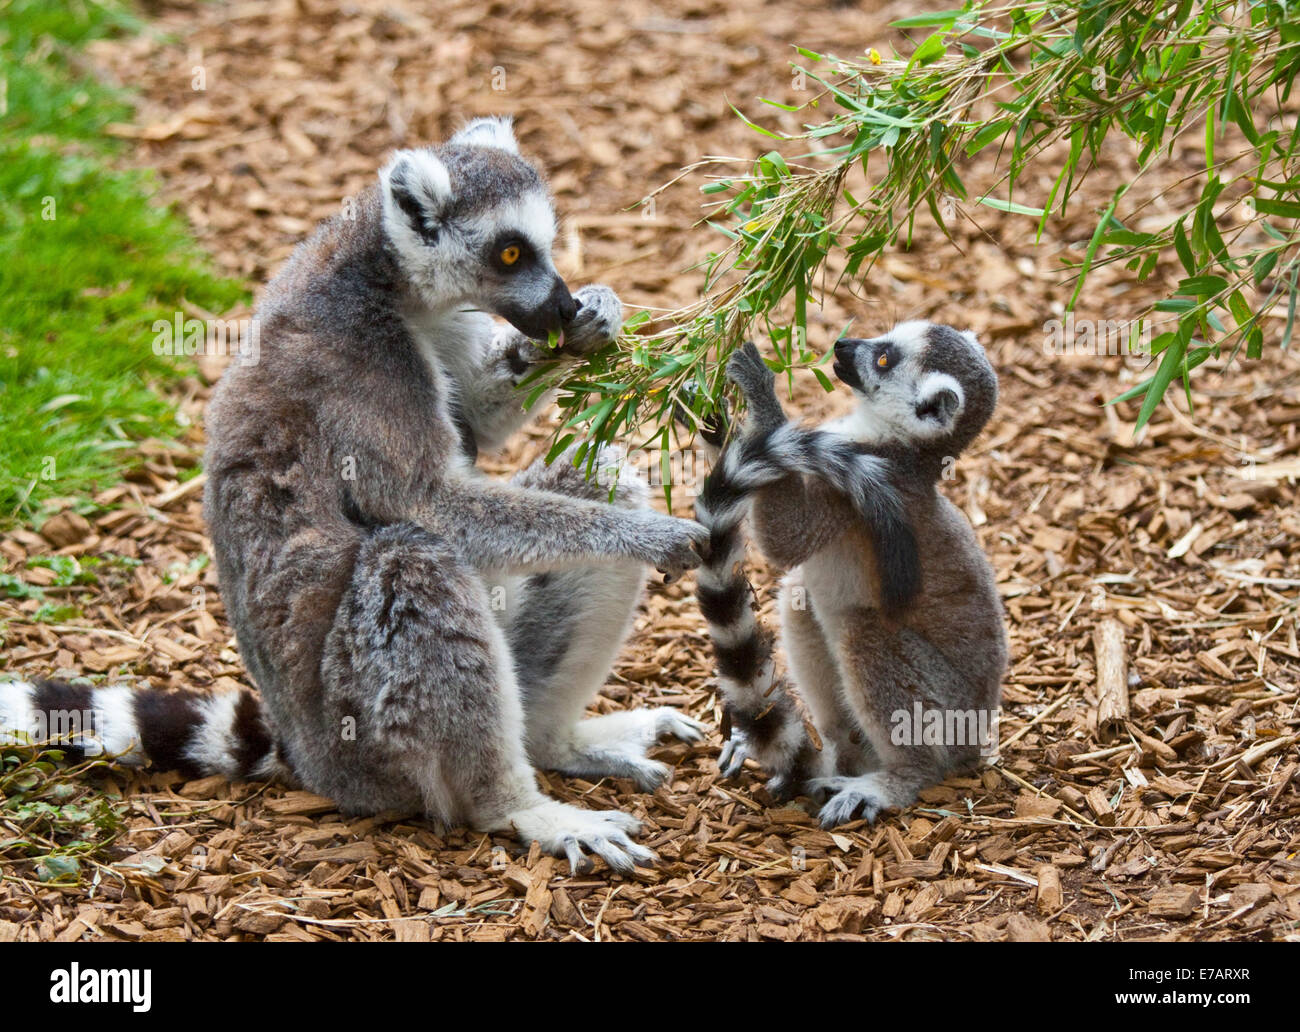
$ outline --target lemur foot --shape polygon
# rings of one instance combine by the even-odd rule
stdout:
[[[580,306],[573,319],[564,326],[564,350],[579,355],[585,355],[597,350],[616,339],[623,323],[623,304],[611,288],[601,285],[590,285],[579,289],[573,296]]]
[[[667,764],[648,758],[644,753],[659,740],[670,737],[689,742],[703,741],[706,731],[703,725],[669,706],[610,714],[581,721],[574,729],[571,742],[560,754],[542,758],[538,764],[574,776],[631,778],[642,791],[652,791],[666,780],[672,769]]]
[[[656,741],[671,737],[693,743],[703,740],[708,730],[705,725],[671,707],[664,706],[642,711],[653,716],[655,720],[655,731]]]
[[[821,810],[819,816],[823,828],[830,828],[858,818],[873,822],[880,813],[886,810],[904,808],[916,799],[915,790],[904,791],[887,772],[874,772],[854,777],[838,776],[813,779],[807,786],[812,793],[830,793],[830,797]]]
[[[786,800],[801,792],[808,779],[821,769],[819,753],[783,686],[757,715],[750,714],[745,707],[727,703],[725,724],[728,736],[719,755],[719,768],[724,777],[730,778],[739,775],[747,759],[753,759],[767,775],[766,791],[777,800]]]
[[[584,873],[592,869],[592,862],[583,852],[588,850],[601,857],[617,873],[628,874],[637,866],[652,866],[658,858],[652,851],[633,842],[629,836],[640,831],[640,821],[620,811],[590,811],[549,799],[508,815],[507,819],[525,844],[536,840],[546,853],[567,858],[573,874]]]
[[[733,729],[730,736],[724,743],[718,758],[718,764],[721,775],[725,778],[735,778],[743,769],[746,759],[756,759],[743,732],[738,729]]]
[[[741,730],[733,728],[730,738],[725,741],[718,759],[719,770],[723,777],[729,779],[736,777],[743,771],[745,760],[752,759],[769,774],[763,787],[776,802],[784,802],[798,795],[805,775],[803,769],[806,759],[802,748],[792,756],[784,756],[764,762]]]

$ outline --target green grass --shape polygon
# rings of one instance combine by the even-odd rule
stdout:
[[[16,520],[38,521],[46,499],[85,496],[111,482],[134,461],[138,440],[173,436],[180,428],[171,405],[156,390],[186,371],[176,360],[154,356],[152,325],[157,319],[172,320],[184,300],[217,314],[248,297],[244,284],[212,274],[180,218],[157,204],[149,175],[111,168],[121,145],[103,132],[105,124],[130,120],[129,99],[85,76],[77,48],[89,40],[141,27],[127,7],[117,2],[52,3],[39,0],[0,0],[0,66],[7,109],[0,116],[0,526]]]

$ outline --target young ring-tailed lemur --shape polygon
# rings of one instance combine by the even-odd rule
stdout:
[[[550,260],[556,221],[546,183],[518,151],[508,120],[479,119],[438,147],[398,151],[349,216],[333,217],[301,246],[269,286],[259,310],[261,362],[228,369],[208,408],[205,507],[226,609],[247,668],[262,693],[192,694],[23,682],[0,683],[0,731],[32,729],[42,711],[88,709],[96,713],[97,749],[188,771],[243,777],[287,776],[353,814],[412,809],[483,830],[509,830],[580,867],[589,849],[623,872],[654,857],[630,839],[639,822],[619,811],[590,811],[549,799],[537,788],[535,766],[587,777],[621,776],[651,789],[668,771],[644,752],[662,734],[699,740],[701,726],[667,707],[579,719],[604,680],[626,635],[649,564],[672,578],[698,565],[703,527],[650,510],[645,485],[625,477],[614,499],[566,462],[532,466],[507,484],[483,477],[472,465],[477,446],[496,447],[526,420],[519,382],[552,353],[533,343],[558,329],[563,353],[582,355],[610,341],[621,326],[622,306],[608,288],[588,286],[572,297]]]
[[[998,706],[1008,650],[1001,606],[991,567],[968,523],[936,487],[946,467],[980,432],[996,406],[996,375],[973,334],[930,323],[910,321],[880,339],[837,341],[835,372],[857,395],[855,411],[817,431],[788,425],[774,390],[774,378],[752,345],[734,354],[727,372],[747,398],[750,416],[742,436],[727,447],[697,499],[697,518],[712,531],[707,562],[697,575],[701,605],[713,637],[731,729],[719,766],[730,776],[751,756],[768,772],[774,794],[830,793],[820,816],[825,826],[911,804],[920,790],[977,761]],[[822,744],[815,749],[784,683],[775,680],[771,637],[753,618],[739,526],[748,508],[759,551],[787,573],[780,594],[782,637],[792,676]]]

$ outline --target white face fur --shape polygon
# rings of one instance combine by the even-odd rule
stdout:
[[[572,316],[577,307],[550,259],[557,226],[546,184],[520,156],[508,120],[486,118],[473,121],[441,147],[398,151],[380,173],[385,234],[393,244],[400,264],[429,311],[438,312],[471,307],[501,315],[530,337],[541,337]]]
[[[855,440],[874,445],[930,443],[951,434],[966,408],[966,391],[956,377],[936,367],[931,353],[931,333],[946,332],[948,342],[959,341],[973,349],[984,362],[982,349],[973,333],[953,331],[926,321],[903,322],[883,337],[868,339],[843,339],[835,345],[835,373],[854,390],[859,403],[851,414],[836,423],[835,430]]]

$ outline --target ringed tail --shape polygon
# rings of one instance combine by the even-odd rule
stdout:
[[[696,518],[710,533],[705,561],[697,571],[697,598],[710,632],[724,705],[722,733],[729,742],[719,760],[724,776],[735,776],[750,753],[773,775],[767,786],[776,796],[799,790],[812,768],[814,749],[783,678],[776,675],[772,632],[758,623],[752,587],[745,574],[745,544],[742,527],[752,489],[749,477],[736,474],[749,468],[728,460],[742,442],[733,442],[704,482],[696,504]],[[716,448],[721,435],[716,428],[704,434],[705,442]],[[732,747],[742,741],[744,748]]]
[[[93,686],[53,680],[0,680],[0,744],[49,744],[78,759],[99,757],[134,767],[148,763],[161,770],[176,769],[189,778],[220,774],[235,781],[285,778],[289,772],[255,693],[245,689],[204,694],[121,685]]]

